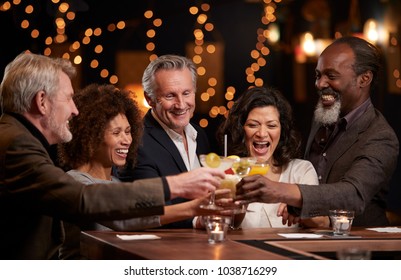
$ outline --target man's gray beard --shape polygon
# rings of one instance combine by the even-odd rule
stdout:
[[[318,102],[314,113],[314,117],[315,121],[323,125],[328,125],[333,124],[337,122],[339,118],[341,106],[341,101],[337,100],[329,109],[326,109],[321,102]]]
[[[56,136],[57,140],[57,143],[66,143],[72,140],[72,134],[67,127],[68,126],[64,126],[61,124],[56,123],[55,118],[56,120],[55,115],[56,113],[54,109],[50,112],[49,118],[48,116],[44,121],[43,119],[43,125],[46,129],[50,130],[53,136]]]

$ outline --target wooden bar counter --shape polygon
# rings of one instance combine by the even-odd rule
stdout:
[[[339,250],[346,248],[361,248],[372,252],[372,259],[401,259],[401,233],[383,233],[354,227],[349,237],[334,237],[327,235],[317,239],[300,238],[296,239],[282,237],[277,233],[325,233],[321,230],[315,229],[304,230],[284,228],[277,229],[252,229],[229,231],[226,241],[216,244],[208,244],[206,231],[190,229],[162,229],[148,230],[141,232],[91,231],[81,232],[81,252],[87,259],[139,259],[162,260],[211,260],[215,259],[228,260],[259,260],[263,259],[270,260],[307,259],[335,259],[335,253]],[[161,238],[156,240],[122,240],[116,236],[118,234],[154,234]]]

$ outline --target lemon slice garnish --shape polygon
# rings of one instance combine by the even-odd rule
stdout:
[[[241,158],[239,156],[235,155],[231,155],[226,158],[236,159],[234,160],[238,160]]]
[[[236,168],[237,169],[239,165],[240,157],[236,155],[231,155],[226,158],[229,158],[234,160],[234,162],[232,166],[233,171],[236,172]]]
[[[205,161],[208,166],[212,168],[216,168],[220,166],[221,162],[220,157],[215,153],[210,153],[206,155]]]

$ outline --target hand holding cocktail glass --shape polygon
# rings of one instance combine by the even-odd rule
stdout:
[[[224,179],[222,179],[218,188],[218,192],[224,189],[230,190],[230,192],[226,192],[222,195],[218,196],[219,205],[216,204],[215,192],[212,192],[209,204],[200,206],[200,208],[210,211],[214,211],[222,215],[230,215],[232,218],[231,229],[237,229],[241,223],[247,211],[247,205],[244,204],[240,205],[233,202],[236,197],[237,191],[237,185],[245,176],[258,174],[263,175],[267,174],[269,168],[269,164],[258,162],[257,158],[253,157],[243,157],[233,156],[223,157],[213,153],[200,156],[201,165],[212,168],[218,168],[225,171],[227,173]]]
[[[234,164],[233,169],[241,178],[245,178],[245,177],[259,174],[260,175],[266,175],[269,170],[269,164],[262,162],[258,161],[257,157],[243,157],[238,159],[238,161]],[[248,204],[244,204],[238,205],[239,204],[235,204],[234,210],[235,208],[232,218],[231,229],[238,229],[240,226],[245,216],[246,212],[248,212],[247,208]],[[235,191],[237,192],[237,185]],[[237,197],[235,195],[234,199]]]
[[[300,194],[299,187],[295,184],[278,182],[270,180],[267,176],[254,175],[243,178],[237,185],[237,195],[234,202],[239,205],[246,205],[253,202],[268,203],[282,203],[282,201],[286,201],[282,195],[284,192],[281,190],[285,189],[285,194],[291,197],[295,197]],[[299,217],[288,212],[287,204],[280,204],[277,215],[282,217],[282,221],[283,225],[287,224],[288,226],[299,223],[301,221]],[[288,204],[297,207],[301,207],[298,201],[294,201],[294,204],[290,204],[291,200]]]
[[[237,190],[236,203],[241,204],[245,204],[253,202],[272,203],[278,203],[282,201],[282,197],[277,195],[280,193],[277,190],[283,186],[281,185],[288,185],[289,189],[291,184],[281,183],[276,182],[271,180],[265,176],[257,175],[253,175],[244,177],[237,185]],[[289,191],[293,191],[290,188]],[[296,187],[296,185],[293,186]]]
[[[220,171],[225,171],[231,168],[235,160],[227,157],[218,156],[218,155],[214,153],[210,153],[206,155],[200,155],[200,161],[203,167],[216,168],[222,170]],[[205,205],[204,205],[199,206],[204,209],[217,211],[224,210],[224,208],[215,204],[215,192],[212,192],[210,198],[209,204]]]

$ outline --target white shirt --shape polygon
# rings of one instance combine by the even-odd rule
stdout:
[[[197,144],[196,140],[197,136],[197,132],[195,128],[189,123],[184,129],[187,142],[188,146],[188,154],[186,151],[184,143],[183,137],[179,134],[165,125],[156,115],[153,110],[151,112],[153,116],[166,132],[177,148],[183,160],[188,171],[200,167],[200,163],[198,157],[196,153]]]
[[[255,212],[247,212],[245,218],[241,224],[241,228],[266,228],[289,227],[282,224],[282,217],[278,217],[277,213],[280,203],[261,203],[257,202],[255,203],[250,203],[247,209]],[[318,185],[318,179],[317,174],[311,162],[300,159],[295,159],[290,161],[286,168],[282,172],[280,176],[279,182],[313,185]],[[290,226],[293,227],[298,227],[298,224]]]
[[[188,154],[186,151],[182,136],[170,128],[161,121],[154,112],[155,111],[151,110],[151,114],[162,127],[173,142],[177,148],[183,160],[188,171],[201,167],[198,157],[196,153],[197,144],[196,140],[197,136],[197,132],[195,128],[189,123],[184,129],[187,142],[188,146]],[[198,217],[194,217],[192,221],[193,228],[196,225]]]

